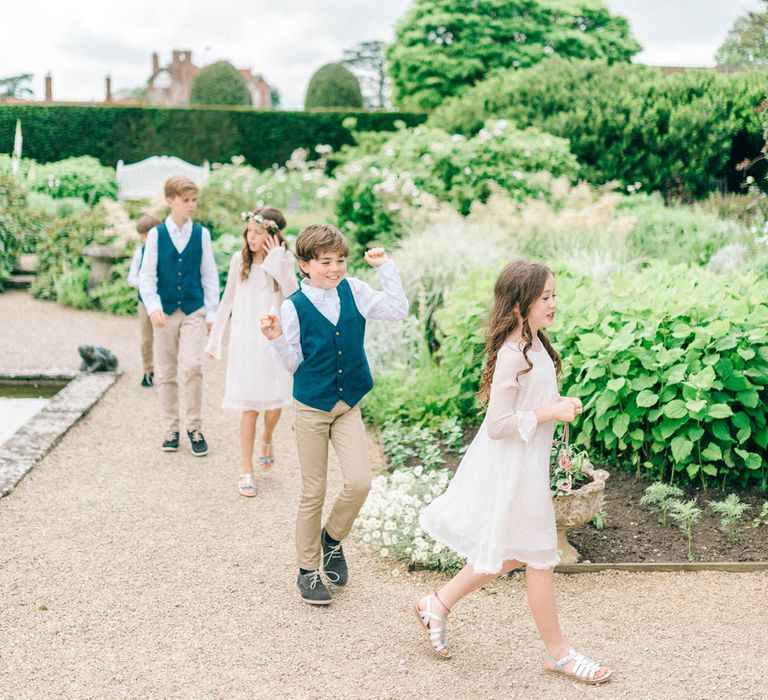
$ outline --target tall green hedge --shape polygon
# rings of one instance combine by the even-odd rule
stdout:
[[[391,130],[398,119],[413,127],[426,119],[426,115],[401,112],[303,112],[257,111],[246,108],[197,108],[187,109],[144,107],[61,105],[0,105],[0,153],[12,151],[17,118],[21,120],[23,136],[23,156],[42,162],[58,161],[73,156],[92,155],[108,166],[120,161],[133,162],[155,155],[174,155],[192,162],[228,162],[232,156],[241,155],[255,168],[266,168],[275,163],[283,163],[295,148],[327,144],[337,149],[354,141],[350,131],[342,125],[346,117],[355,116],[357,131]]]
[[[639,181],[646,190],[657,190],[673,196],[698,197],[713,190],[713,178],[727,178],[730,189],[737,189],[744,176],[734,166],[759,154],[763,142],[761,106],[765,98],[766,73],[751,72],[728,74],[703,69],[669,73],[652,67],[619,63],[611,65],[598,61],[568,61],[555,57],[524,70],[501,70],[454,99],[444,102],[429,119],[430,125],[467,135],[477,132],[490,117],[510,119],[519,128],[532,126],[570,140],[572,151],[582,166],[582,176],[595,183],[617,180],[629,186]]]

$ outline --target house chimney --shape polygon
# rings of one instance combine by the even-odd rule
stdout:
[[[263,80],[264,79],[260,80],[258,86],[259,96],[259,100],[258,109],[268,109],[272,107],[269,101],[267,89],[268,87],[267,83]]]
[[[159,57],[157,52],[153,52],[152,55],[152,75],[156,74],[159,70]]]
[[[45,101],[50,102],[53,100],[52,95],[52,76],[50,72],[45,75]]]
[[[106,92],[105,103],[112,103],[111,76],[107,74],[106,79]]]

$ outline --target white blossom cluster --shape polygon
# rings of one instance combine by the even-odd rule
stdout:
[[[412,469],[400,469],[389,475],[380,475],[374,479],[370,493],[356,521],[356,527],[363,542],[383,556],[414,566],[450,570],[459,568],[462,564],[461,558],[447,548],[431,539],[420,527],[418,521],[419,514],[424,506],[443,493],[450,479],[450,470],[441,469],[425,472],[420,465]]]

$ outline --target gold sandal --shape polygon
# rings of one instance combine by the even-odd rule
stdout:
[[[432,600],[433,596],[450,614],[450,609],[441,602],[436,592],[427,596],[425,606],[423,610],[418,607],[418,602],[414,603],[413,608],[415,614],[425,632],[430,648],[439,656],[444,659],[452,658],[453,654],[448,645],[445,638],[446,620],[446,615],[442,615],[432,611]],[[443,624],[438,628],[431,628],[432,621]]]

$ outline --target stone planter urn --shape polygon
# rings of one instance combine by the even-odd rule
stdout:
[[[585,483],[568,493],[553,496],[556,519],[557,535],[557,546],[560,564],[572,564],[581,560],[580,554],[567,539],[567,530],[587,523],[594,517],[599,509],[604,495],[605,483],[609,476],[607,471],[600,469],[585,469],[584,473],[591,477],[592,481]]]
[[[83,251],[83,256],[91,260],[91,269],[87,286],[90,291],[109,275],[112,266],[119,257],[114,247],[107,245],[92,245],[87,247]]]

